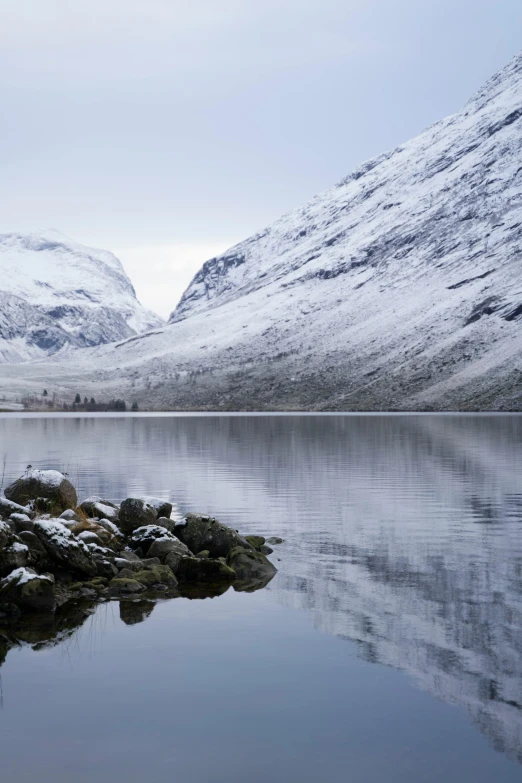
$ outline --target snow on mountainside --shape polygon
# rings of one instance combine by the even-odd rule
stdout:
[[[119,260],[109,252],[85,247],[54,231],[0,235],[0,361],[9,362],[37,358],[69,346],[76,347],[92,346],[125,338],[162,324],[161,319],[141,306]]]
[[[517,56],[476,94],[461,111],[431,127],[415,139],[361,166],[337,185],[224,254],[207,262],[184,294],[167,327],[153,333],[60,360],[51,370],[63,389],[72,389],[79,379],[112,390],[127,388],[143,407],[223,409],[520,409],[522,398],[522,55]],[[4,381],[4,388],[19,390],[34,382],[39,385],[50,369],[41,363]]]

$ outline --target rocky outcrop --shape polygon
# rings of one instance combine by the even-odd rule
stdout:
[[[176,527],[176,533],[179,539],[192,551],[196,553],[207,549],[212,558],[226,557],[232,548],[238,546],[250,549],[250,545],[246,539],[240,536],[238,532],[220,523],[214,517],[190,513],[186,517],[183,523]]]
[[[182,521],[170,519],[172,504],[157,498],[127,498],[120,505],[96,496],[78,503],[76,490],[64,475],[57,471],[30,470],[6,489],[10,497],[0,500],[0,513],[8,518],[0,521],[0,617],[12,622],[32,612],[55,612],[61,607],[78,602],[112,600],[128,601],[143,593],[149,603],[159,594],[174,597],[181,594],[196,597],[221,594],[232,584],[239,590],[258,589],[268,583],[277,570],[262,553],[266,545],[262,536],[245,537],[210,516],[189,514]]]

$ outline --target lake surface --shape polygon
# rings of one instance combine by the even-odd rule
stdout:
[[[244,532],[283,536],[285,542],[271,556],[280,571],[266,589],[252,594],[230,590],[215,599],[105,604],[67,629],[35,631],[9,652],[1,669],[0,776],[2,783],[104,783],[111,781],[162,783],[316,783],[321,780],[357,783],[501,783],[522,780],[522,416],[140,416],[55,417],[0,416],[0,462],[6,453],[6,481],[16,477],[29,465],[66,470],[82,495],[96,494],[116,500],[136,494],[159,495],[175,502],[176,512],[207,511]]]

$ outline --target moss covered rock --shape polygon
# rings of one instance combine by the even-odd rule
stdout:
[[[116,577],[109,582],[109,589],[111,596],[124,596],[142,592],[145,590],[145,586],[135,579]]]
[[[236,547],[229,554],[227,558],[227,565],[233,569],[238,579],[246,581],[257,580],[263,580],[272,578],[277,571],[274,565],[268,560],[266,556],[256,550],[250,548]]]
[[[260,550],[265,543],[266,539],[262,536],[256,535],[246,535],[245,538],[252,547],[257,550]]]
[[[224,581],[229,582],[235,580],[236,576],[234,571],[220,560],[216,559],[201,559],[194,557],[183,557],[179,564],[176,575],[180,582],[219,582]]]
[[[200,552],[208,549],[211,558],[226,557],[235,546],[251,547],[249,543],[236,531],[219,522],[213,517],[195,514],[187,514],[184,524],[175,526],[176,534],[180,541],[186,545],[191,552]]]
[[[169,567],[164,565],[158,565],[152,568],[134,573],[133,578],[148,588],[157,585],[163,585],[169,588],[173,588],[177,586],[177,581],[173,573]]]

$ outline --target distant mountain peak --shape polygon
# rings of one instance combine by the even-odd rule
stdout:
[[[163,320],[141,306],[136,297],[134,289],[119,260],[111,252],[81,245],[54,229],[41,231],[17,232],[0,234],[0,300],[2,304],[0,319],[0,361],[18,361],[39,358],[67,348],[92,346],[124,338],[161,325]]]

